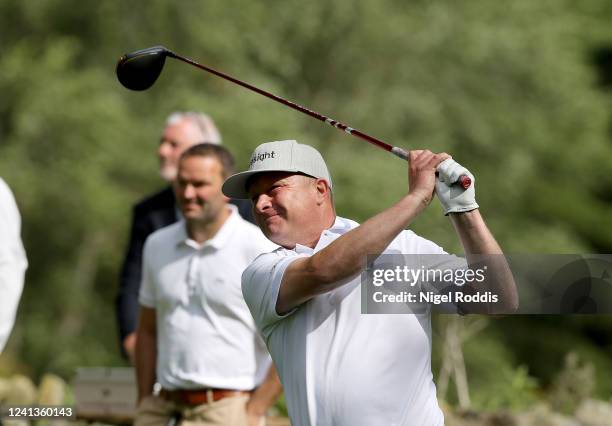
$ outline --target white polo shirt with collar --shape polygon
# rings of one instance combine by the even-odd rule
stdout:
[[[157,330],[157,380],[163,388],[171,390],[180,389],[215,388],[250,390],[262,382],[272,361],[257,331],[252,317],[242,296],[240,282],[242,271],[259,255],[273,250],[278,247],[269,241],[257,227],[242,219],[234,205],[228,205],[232,212],[214,237],[201,245],[187,237],[185,220],[156,231],[146,241],[143,254],[143,275],[139,298],[140,304],[156,310]]]
[[[348,426],[443,425],[444,419],[437,402],[436,391],[431,370],[431,311],[410,315],[361,315],[360,275],[350,279],[346,284],[332,291],[315,297],[284,316],[278,316],[275,308],[281,281],[285,270],[295,259],[313,255],[343,234],[358,226],[357,222],[337,217],[332,227],[324,231],[314,249],[299,245],[292,250],[281,248],[258,257],[245,271],[242,278],[243,294],[258,327],[261,330],[284,387],[289,413],[294,426],[323,425]],[[385,253],[443,254],[442,248],[410,231],[404,231],[386,248]]]

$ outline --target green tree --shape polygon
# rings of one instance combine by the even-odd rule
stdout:
[[[508,252],[609,252],[612,245],[611,211],[612,147],[610,140],[611,93],[599,89],[590,56],[597,46],[612,45],[609,23],[612,7],[606,0],[495,3],[482,0],[468,2],[371,0],[302,3],[296,0],[253,2],[238,0],[172,3],[163,0],[89,3],[70,0],[6,1],[0,2],[0,174],[13,187],[22,211],[24,240],[31,265],[15,331],[3,360],[15,359],[11,366],[38,376],[44,371],[55,371],[68,378],[76,365],[116,365],[119,361],[113,303],[132,203],[163,184],[156,176],[155,146],[164,117],[173,110],[205,110],[216,119],[227,143],[243,168],[253,147],[264,141],[293,138],[320,147],[327,159],[333,175],[339,214],[362,220],[390,205],[407,190],[406,165],[385,152],[219,79],[170,60],[155,87],[143,93],[128,92],[118,84],[113,73],[116,59],[125,52],[159,43],[396,145],[449,152],[475,174],[478,202],[499,241]],[[584,357],[599,369],[610,368],[610,340],[592,337],[610,335],[612,325],[600,318],[591,320],[553,317],[492,320],[487,352],[498,353],[511,380],[527,378],[517,366],[525,364],[543,387],[553,379],[546,369],[560,366],[569,342],[580,341]],[[455,252],[461,250],[448,221],[434,205],[412,225],[416,231]],[[494,365],[474,362],[475,352],[468,347],[465,354],[469,375],[487,392],[483,379]],[[536,342],[555,349],[553,354],[527,350]],[[612,384],[598,383],[599,393],[609,395]]]

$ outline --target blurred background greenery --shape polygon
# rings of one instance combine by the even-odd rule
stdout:
[[[204,110],[217,120],[225,142],[245,168],[250,151],[262,141],[293,138],[319,147],[327,159],[335,182],[338,213],[361,221],[390,205],[407,190],[406,165],[385,152],[229,83],[171,60],[153,89],[140,93],[126,91],[116,80],[113,67],[121,53],[159,44],[316,110],[395,145],[449,152],[476,175],[478,200],[485,218],[505,250],[512,253],[610,253],[612,248],[612,69],[612,3],[607,0],[569,0],[494,2],[484,0],[464,1],[338,0],[331,2],[218,0],[173,2],[157,0],[139,1],[0,0],[0,174],[14,190],[23,218],[23,236],[30,263],[15,330],[0,360],[0,374],[23,373],[35,379],[50,371],[70,380],[76,366],[112,366],[125,364],[119,355],[114,309],[119,269],[126,243],[132,203],[165,184],[157,177],[156,145],[166,116],[174,110]],[[472,403],[478,409],[517,408],[558,393],[559,383],[585,376],[587,392],[604,399],[612,397],[612,317],[526,317],[492,319],[463,345]],[[413,230],[454,252],[461,252],[457,237],[436,203],[414,223]],[[441,362],[441,331],[434,342],[434,365],[436,376]],[[447,400],[455,404],[454,386],[449,386]]]

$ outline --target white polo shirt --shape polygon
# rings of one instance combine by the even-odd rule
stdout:
[[[270,365],[270,359],[264,344],[256,330],[253,319],[241,293],[240,280],[242,272],[259,254],[278,248],[265,237],[257,227],[242,219],[233,204],[227,206],[233,211],[215,236],[201,245],[188,238],[184,220],[154,232],[146,241],[143,254],[143,275],[139,298],[142,305],[156,310],[157,328],[157,380],[164,389],[192,389],[208,387],[242,390],[253,389],[263,380]]]
[[[323,232],[314,250],[300,245],[293,250],[280,248],[273,252],[259,256],[245,271],[242,278],[243,294],[258,327],[261,330],[284,387],[289,413],[294,426],[322,425],[346,426],[443,425],[444,417],[437,403],[436,391],[431,370],[431,319],[430,310],[423,314],[407,315],[361,315],[360,276],[355,277],[346,284],[332,291],[315,297],[284,316],[277,315],[275,308],[282,277],[289,264],[300,257],[310,256],[325,247],[341,235],[358,226],[357,222],[337,217],[333,226]],[[385,253],[444,254],[439,246],[408,231],[403,231],[387,248]]]
[[[4,180],[0,178],[0,354],[8,339],[14,323],[20,298],[22,293],[25,274],[28,264],[21,238],[21,218],[13,194]]]

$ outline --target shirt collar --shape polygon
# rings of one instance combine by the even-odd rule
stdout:
[[[300,244],[296,244],[294,251],[298,254],[311,254],[321,248],[320,246],[324,240],[335,235],[342,235],[360,225],[356,222],[342,217],[336,216],[335,220],[331,227],[322,231],[320,235],[319,239],[314,249]]]
[[[359,226],[359,223],[349,219],[337,216],[334,223],[328,230],[323,231],[322,236],[326,232],[328,232],[341,235]]]
[[[237,207],[231,204],[227,204],[226,207],[230,210],[230,214],[216,234],[210,239],[200,244],[188,237],[185,220],[182,218],[182,226],[177,234],[176,245],[185,245],[198,250],[206,247],[210,247],[216,250],[223,248],[228,242],[237,222],[240,221],[239,215]]]

